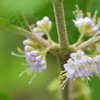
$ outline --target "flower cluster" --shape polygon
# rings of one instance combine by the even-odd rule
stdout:
[[[22,72],[19,76],[21,76],[26,72],[28,76],[29,76],[34,73],[33,77],[32,78],[29,82],[29,84],[31,84],[33,79],[34,79],[35,75],[36,77],[37,72],[41,72],[46,69],[46,59],[45,61],[46,54],[48,50],[48,48],[46,51],[46,48],[41,47],[41,45],[36,42],[33,42],[31,39],[27,38],[29,39],[25,39],[23,42],[24,47],[25,45],[24,50],[23,52],[19,47],[18,50],[21,55],[17,54],[16,54],[12,52],[12,56],[13,55],[20,57],[25,57],[26,59],[27,64],[21,63],[24,65],[29,67],[25,67],[26,69],[26,70]],[[50,31],[52,24],[48,17],[44,17],[41,21],[39,21],[36,23],[37,27],[33,28],[31,28],[34,34],[38,35],[39,36],[43,36],[44,34],[48,35],[49,30]]]
[[[22,65],[28,66],[24,68],[26,68],[25,71],[22,72],[19,76],[19,77],[23,75],[25,73],[27,73],[28,77],[29,76],[34,73],[34,74],[30,81],[29,80],[29,84],[31,84],[37,73],[37,72],[41,72],[46,69],[46,65],[45,56],[46,52],[40,52],[38,49],[40,48],[39,45],[38,45],[30,40],[31,39],[27,39],[23,41],[24,46],[25,44],[24,51],[22,51],[19,47],[18,50],[21,55],[17,54],[16,54],[12,52],[12,56],[13,55],[20,57],[25,57],[26,59],[27,64],[22,63]],[[34,49],[36,49],[35,46],[37,47],[37,50]]]
[[[69,79],[72,78],[74,82],[76,79],[77,78],[81,78],[81,79],[89,91],[88,80],[90,81],[92,80],[88,77],[93,77],[91,76],[95,75],[99,76],[100,70],[100,55],[93,58],[90,57],[84,54],[85,53],[81,50],[79,50],[76,52],[71,54],[70,57],[72,58],[68,59],[68,60],[66,64],[64,64],[64,69],[66,69],[59,74],[61,74],[60,77],[61,79],[65,79],[64,80],[61,86],[63,90],[65,86]]]
[[[32,30],[34,34],[35,33],[39,35],[39,36],[43,36],[45,33],[48,37],[48,32],[50,31],[52,26],[52,22],[50,21],[48,17],[45,16],[42,20],[36,22],[36,26],[38,27],[34,27]]]
[[[84,17],[82,11],[80,10],[79,9],[77,5],[76,6],[77,10],[73,11],[73,12],[75,16],[76,20],[73,20],[73,21],[75,25],[78,29],[81,34],[88,35],[94,35],[100,33],[99,29],[100,27],[100,18],[98,19],[97,24],[96,26],[96,18],[97,10],[95,13],[92,19],[91,16],[91,15],[88,11],[87,16],[88,17]]]

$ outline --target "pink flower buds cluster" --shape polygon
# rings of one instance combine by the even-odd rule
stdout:
[[[23,41],[24,46],[25,45],[24,49],[26,54],[26,60],[31,67],[30,68],[32,71],[43,72],[41,71],[46,69],[45,61],[41,59],[43,58],[40,56],[39,57],[39,52],[33,49],[35,48],[31,46],[35,44],[29,39],[27,39]]]
[[[39,21],[37,21],[37,23],[36,23],[37,27],[33,28],[33,33],[41,33],[42,34],[42,33],[46,33],[49,32],[52,26],[52,22],[51,22],[48,17],[45,17],[42,20]],[[41,32],[43,32],[41,33]]]
[[[26,70],[22,72],[19,76],[21,76],[25,73],[27,73],[28,76],[29,74],[29,76],[34,73],[34,74],[30,81],[29,80],[29,84],[31,84],[37,73],[37,72],[41,72],[46,69],[45,55],[45,51],[42,55],[42,52],[39,52],[39,45],[38,44],[34,42],[29,39],[27,39],[23,41],[24,46],[25,44],[24,51],[22,51],[19,47],[18,50],[20,54],[21,52],[21,55],[17,54],[16,54],[12,52],[12,56],[13,55],[20,57],[25,57],[27,62],[27,64],[25,64],[21,63],[26,66],[28,66],[24,68],[26,68]]]
[[[43,60],[42,60],[41,56],[38,55],[38,51],[30,51],[32,52],[27,52],[26,55],[26,60],[31,67],[30,66],[30,71],[31,71],[35,72],[33,71],[41,72],[43,72],[41,71],[46,69],[45,61]]]
[[[93,21],[91,21],[93,20],[88,17],[84,17],[86,18],[81,18],[77,20],[73,20],[74,23],[76,27],[78,27],[79,32],[83,33],[81,32],[84,30],[85,35],[90,34],[88,35],[97,34],[100,32],[98,26],[97,27]]]
[[[78,29],[81,34],[88,35],[94,35],[100,33],[99,28],[99,26],[96,26],[98,25],[100,25],[98,23],[100,23],[99,20],[98,20],[97,25],[95,24],[95,19],[97,12],[95,12],[94,16],[91,20],[90,15],[88,12],[88,17],[83,17],[83,14],[81,10],[80,11],[77,5],[76,8],[77,6],[77,10],[74,11],[76,12],[73,12],[76,18],[76,20],[73,20],[73,21],[75,25]]]
[[[83,81],[89,91],[88,80],[90,81],[92,79],[88,78],[94,75],[95,75],[99,76],[100,70],[100,56],[97,56],[93,58],[90,57],[85,55],[83,51],[79,50],[76,52],[71,54],[70,57],[72,58],[68,59],[68,60],[66,64],[64,64],[64,69],[66,70],[62,71],[61,70],[60,77],[61,79],[65,79],[64,80],[61,86],[63,90],[65,86],[69,79],[72,78],[74,82],[76,79],[77,78],[81,78],[82,82]]]

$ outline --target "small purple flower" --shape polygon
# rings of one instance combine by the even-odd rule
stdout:
[[[92,80],[88,77],[92,77],[93,75],[97,75],[99,78],[100,70],[100,56],[98,56],[94,57],[94,59],[88,56],[86,56],[82,50],[77,50],[79,51],[70,54],[70,57],[72,57],[68,59],[67,63],[66,63],[63,65],[65,70],[60,73],[61,74],[60,77],[62,79],[64,79],[64,81],[61,86],[63,90],[65,86],[70,78],[71,78],[75,81],[76,78],[81,78],[81,79],[85,85],[88,90],[89,90],[88,81],[88,80],[90,81]]]

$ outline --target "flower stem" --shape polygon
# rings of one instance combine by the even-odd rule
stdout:
[[[81,34],[78,40],[78,41],[73,45],[77,47],[79,45],[83,42],[83,38],[84,34]]]
[[[78,46],[78,48],[84,50],[93,45],[100,42],[100,36],[95,37],[91,38],[90,39],[83,43]]]

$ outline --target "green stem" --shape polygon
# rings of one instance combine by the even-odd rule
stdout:
[[[90,38],[90,39],[83,43],[78,46],[78,48],[84,50],[88,48],[93,45],[95,45],[95,44],[100,42],[100,36],[98,36],[96,37]]]
[[[77,42],[74,44],[73,45],[77,47],[79,45],[83,42],[83,38],[84,34],[81,34]]]
[[[61,100],[72,100],[70,96],[71,95],[73,91],[72,86],[73,88],[73,84],[71,80],[69,80],[64,89],[65,90],[61,90]],[[64,56],[63,57],[60,53],[58,56],[59,66],[60,64],[60,70],[64,70],[63,66],[69,58],[70,54],[68,54]],[[61,84],[62,82],[64,80],[61,80]]]
[[[56,22],[57,28],[58,36],[60,47],[61,48],[60,51],[64,53],[66,53],[66,49],[67,50],[69,46],[67,34],[65,21],[64,12],[63,5],[64,4],[60,3],[53,2],[54,13],[55,15]]]
[[[69,46],[67,34],[65,20],[64,13],[63,4],[61,2],[57,3],[58,2],[53,2],[54,13],[55,15],[56,22],[58,35],[59,43],[60,47],[58,55],[59,63],[60,66],[60,70],[64,70],[63,66],[69,58],[69,56],[72,50],[71,51]],[[61,94],[62,100],[71,100],[70,98],[70,94],[69,96],[70,92],[70,87],[71,87],[73,86],[68,83],[70,82],[68,82],[64,90],[61,90]]]

